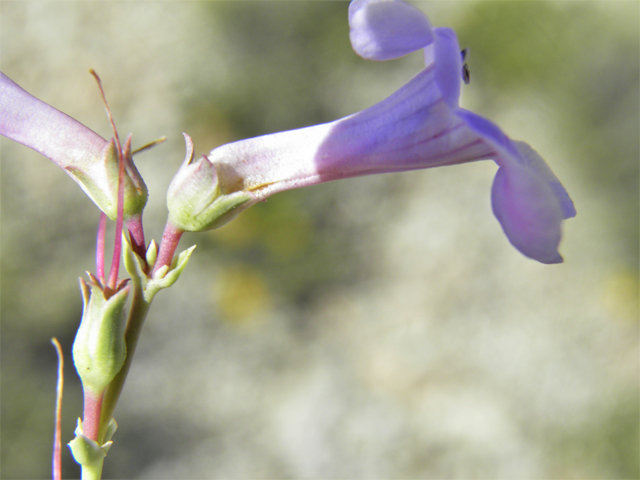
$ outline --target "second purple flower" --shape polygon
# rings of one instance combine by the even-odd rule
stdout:
[[[463,68],[460,48],[454,31],[447,28],[433,28],[422,12],[404,3],[387,0],[353,0],[349,9],[350,36],[353,48],[362,57],[373,60],[393,59],[419,49],[424,49],[425,68],[390,97],[363,111],[330,123],[238,141],[214,149],[206,159],[210,165],[206,170],[190,168],[192,172],[207,171],[211,182],[206,192],[209,202],[193,202],[194,189],[203,182],[186,174],[190,161],[184,163],[179,185],[171,189],[169,200],[171,221],[179,228],[196,231],[217,227],[250,206],[277,192],[355,176],[412,170],[464,163],[484,159],[493,159],[499,167],[492,189],[492,208],[508,239],[524,255],[544,263],[557,263],[563,260],[558,252],[562,221],[575,215],[575,208],[565,189],[542,158],[526,143],[513,141],[491,122],[458,106]]]

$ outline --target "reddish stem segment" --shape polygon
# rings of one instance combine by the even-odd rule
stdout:
[[[96,246],[96,274],[98,279],[104,284],[105,280],[105,272],[104,268],[105,262],[105,246],[107,218],[106,214],[102,212],[100,218],[98,231],[97,235]]]
[[[116,223],[116,228],[114,246],[112,261],[108,282],[107,284],[109,288],[115,290],[118,278],[119,265],[122,247],[123,214],[124,204],[124,161],[122,151],[120,151],[119,156],[118,199],[118,203]]]
[[[102,408],[103,394],[96,395],[84,388],[84,399],[83,430],[84,436],[99,443],[99,431],[101,412]]]
[[[146,245],[142,221],[142,213],[129,218],[125,222],[125,226],[129,233],[131,241],[132,250],[142,259],[146,259]]]
[[[156,262],[153,270],[152,275],[165,265],[171,265],[175,251],[178,245],[180,239],[184,231],[178,228],[168,221],[165,227]]]
[[[117,148],[119,172],[118,177],[116,235],[113,253],[113,257],[108,280],[106,286],[112,290],[115,290],[117,282],[122,243],[122,233],[124,202],[124,185],[125,163],[125,157],[116,127],[103,90],[100,78],[92,68],[89,72],[93,75],[97,82],[101,96],[105,105],[106,111],[114,133],[114,137]],[[130,156],[130,136],[127,141],[127,156]]]

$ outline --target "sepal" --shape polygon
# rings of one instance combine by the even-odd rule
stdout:
[[[157,292],[174,284],[182,273],[188,262],[192,253],[196,246],[194,245],[182,252],[175,258],[170,266],[166,265],[156,271],[150,279],[147,273],[142,260],[131,248],[130,244],[125,237],[124,248],[124,264],[127,271],[131,276],[134,283],[140,286],[144,293],[144,300],[150,303]],[[153,271],[157,255],[157,247],[152,240],[147,251],[146,258],[149,271]]]
[[[103,442],[109,442],[115,433],[118,427],[117,423],[114,418],[111,418],[106,428],[103,438]]]
[[[86,437],[83,433],[82,421],[79,417],[77,426],[74,432],[76,436],[68,444],[72,454],[77,463],[85,467],[91,467],[101,463],[108,452],[113,443],[110,439],[117,427],[114,421],[110,422],[107,432],[106,441],[101,445],[97,442]]]
[[[146,256],[146,261],[148,265],[155,265],[155,264],[157,257],[158,250],[158,246],[155,240],[152,239],[147,249]]]
[[[211,161],[204,155],[194,162],[194,153],[192,139],[184,133],[187,151],[184,161],[169,187],[167,194],[167,205],[169,212],[169,221],[178,228],[184,231],[203,231],[218,228],[234,218],[243,210],[241,206],[255,200],[255,195],[246,191],[237,191],[226,195],[219,187],[217,171]]]
[[[114,141],[112,138],[103,148],[99,157],[92,162],[78,165],[70,164],[63,167],[93,201],[111,220],[115,220],[117,216],[119,165],[117,149]],[[146,205],[148,194],[147,188],[132,160],[131,147],[131,135],[128,135],[123,151],[123,157],[125,164],[124,189],[124,204],[123,211],[125,219],[141,213]]]
[[[197,247],[194,245],[179,254],[177,258],[175,258],[170,267],[166,266],[160,268],[148,282],[145,291],[145,300],[150,301],[156,293],[162,289],[172,286],[177,280],[186,266],[193,251]]]

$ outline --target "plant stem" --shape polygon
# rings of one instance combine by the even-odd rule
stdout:
[[[160,268],[166,265],[171,265],[175,251],[178,245],[180,239],[184,231],[174,226],[171,222],[167,221],[160,246],[157,259],[151,276]]]
[[[81,465],[81,480],[101,480],[104,458],[104,457],[97,461],[89,465]]]
[[[107,221],[107,215],[101,212],[97,236],[96,245],[96,275],[100,282],[105,283],[105,273],[104,269],[105,259],[105,245]]]
[[[84,388],[84,401],[83,424],[83,434],[90,439],[100,443],[99,436],[100,419],[103,400],[102,391],[99,395]]]
[[[62,402],[64,378],[64,359],[61,345],[55,337],[51,340],[56,350],[58,362],[58,368],[56,392],[55,424],[54,431],[54,440],[52,466],[52,476],[53,480],[61,480],[61,422]]]
[[[125,221],[125,225],[130,235],[131,243],[131,247],[134,253],[136,253],[143,261],[146,257],[146,247],[142,219],[142,213],[129,218]]]
[[[125,339],[127,350],[125,362],[122,368],[104,391],[102,410],[100,421],[100,437],[101,439],[112,417],[131,365],[142,328],[150,307],[151,299],[145,300],[144,290],[140,283],[134,281],[132,302],[125,332]],[[170,265],[183,231],[167,221],[154,271],[165,265]],[[127,227],[132,235],[134,244],[145,245],[142,230],[141,216],[129,219]],[[145,258],[144,248],[140,257]]]

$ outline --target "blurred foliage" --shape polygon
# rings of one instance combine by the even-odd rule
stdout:
[[[615,408],[605,415],[597,415],[581,428],[562,431],[547,443],[548,453],[555,463],[554,470],[560,473],[557,478],[600,478],[633,479],[639,476],[638,453],[640,446],[637,422],[632,421],[638,417],[638,403],[640,399],[635,392],[619,399]]]
[[[255,1],[241,6],[231,2],[211,2],[204,7],[202,15],[210,15],[212,24],[221,17],[227,20],[220,22],[220,36],[226,39],[223,46],[215,38],[210,48],[224,54],[225,69],[228,70],[227,81],[199,83],[199,87],[183,99],[186,123],[196,132],[204,131],[208,137],[217,130],[230,131],[228,141],[335,120],[332,110],[336,107],[326,101],[327,91],[343,88],[335,75],[343,66],[358,62],[347,41],[348,27],[345,17],[345,5],[339,2],[273,2]],[[210,140],[204,139],[200,144],[212,148],[218,145],[207,145]]]

